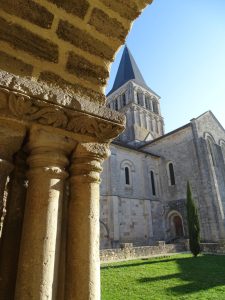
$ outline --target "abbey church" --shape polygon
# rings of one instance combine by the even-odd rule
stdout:
[[[120,247],[121,243],[131,243],[135,246],[142,245],[153,245],[158,241],[175,242],[188,237],[186,214],[186,191],[187,181],[191,183],[192,193],[199,212],[201,229],[201,240],[207,242],[225,240],[225,130],[210,110],[200,116],[192,119],[189,123],[171,132],[164,134],[164,122],[160,110],[160,96],[148,87],[129,49],[125,46],[114,84],[107,96],[107,104],[109,108],[124,113],[126,117],[126,129],[111,145],[111,156],[105,161],[100,192],[101,196],[100,222],[101,234],[101,248],[115,248]]]

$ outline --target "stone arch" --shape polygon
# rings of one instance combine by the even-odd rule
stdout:
[[[5,63],[1,63],[1,69],[11,73],[14,79],[24,84],[29,88],[29,84],[14,75],[18,75],[26,79],[36,78],[40,89],[32,90],[39,96],[43,94],[43,89],[47,88],[48,92],[57,98],[57,89],[66,91],[71,97],[71,102],[75,95],[78,101],[86,99],[104,105],[105,101],[104,90],[109,74],[109,68],[119,47],[123,44],[133,22],[152,0],[111,1],[107,0],[91,1],[87,0],[81,1],[77,0],[73,1],[57,1],[50,0],[46,1],[15,1],[13,6],[8,3],[0,4],[0,26],[4,32],[1,38],[4,43],[7,52],[3,53]],[[35,40],[36,47],[32,47]],[[15,39],[16,34],[19,38]]]
[[[173,210],[169,212],[166,219],[167,229],[167,238],[169,241],[173,241],[180,238],[184,237],[185,234],[183,222],[183,218],[181,214],[177,210]]]
[[[206,132],[204,134],[205,141],[206,140],[208,152],[209,152],[210,159],[213,166],[217,165],[216,164],[216,157],[214,149],[214,144],[215,146],[216,142],[214,138],[210,133]]]
[[[124,169],[126,166],[130,168],[129,169],[133,172],[135,172],[135,167],[132,161],[126,159],[122,161],[121,160],[120,167],[122,169]]]
[[[208,132],[204,132],[203,136],[205,140],[209,140],[215,144],[216,144],[216,142],[212,134]]]
[[[221,139],[219,140],[219,144],[221,147],[225,147],[225,140]]]
[[[222,150],[222,153],[224,157],[224,162],[225,160],[225,140],[221,139],[219,140],[219,144]]]

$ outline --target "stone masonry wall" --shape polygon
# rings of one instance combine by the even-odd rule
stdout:
[[[133,246],[117,249],[110,249],[100,250],[100,256],[101,262],[104,262],[119,261],[137,259],[144,258],[148,258],[152,256],[158,256],[167,254],[172,253],[187,251],[185,244],[166,244],[163,242],[158,242],[158,246],[154,246],[132,247]]]
[[[120,146],[112,144],[110,148],[111,154],[108,160],[104,162],[103,169],[101,176],[102,181],[101,186],[101,207],[100,211],[101,233],[101,248],[117,248],[120,243],[132,243],[136,246],[141,245],[148,245],[152,243],[153,237],[152,218],[153,212],[157,222],[158,230],[153,241],[160,240],[164,237],[158,233],[162,231],[161,216],[160,217],[161,210],[157,207],[160,202],[158,197],[160,186],[157,180],[158,158]],[[155,170],[157,195],[153,197],[150,182],[150,170]],[[130,182],[129,186],[125,184],[125,178],[124,167],[129,166]],[[153,211],[151,207],[153,200],[155,205]]]
[[[109,73],[109,67],[119,46],[123,44],[132,22],[140,13],[143,8],[152,1],[148,0],[132,0],[128,1],[120,0],[110,1],[106,0],[0,0],[0,69],[24,77],[42,82],[74,92],[82,97],[88,98],[101,104],[105,103],[104,89]],[[8,79],[1,79],[7,74],[1,73],[0,84],[4,85]]]

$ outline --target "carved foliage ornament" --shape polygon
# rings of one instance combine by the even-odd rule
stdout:
[[[123,125],[114,123],[92,116],[79,112],[57,106],[46,102],[42,100],[35,99],[1,88],[0,91],[0,114],[12,116],[18,119],[26,121],[34,121],[44,125],[54,126],[52,127],[60,128],[80,134],[88,135],[102,139],[110,139],[114,138],[124,129]]]

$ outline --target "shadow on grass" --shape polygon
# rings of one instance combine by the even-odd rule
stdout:
[[[186,295],[189,293],[193,293],[221,286],[225,286],[225,256],[204,255],[196,258],[190,257],[173,259],[179,267],[179,271],[178,273],[161,276],[151,277],[145,277],[138,279],[138,282],[143,284],[155,282],[162,282],[162,286],[164,281],[169,280],[178,279],[183,281],[181,285],[171,286],[168,290],[175,294],[180,295]],[[171,259],[166,261],[172,261]]]

